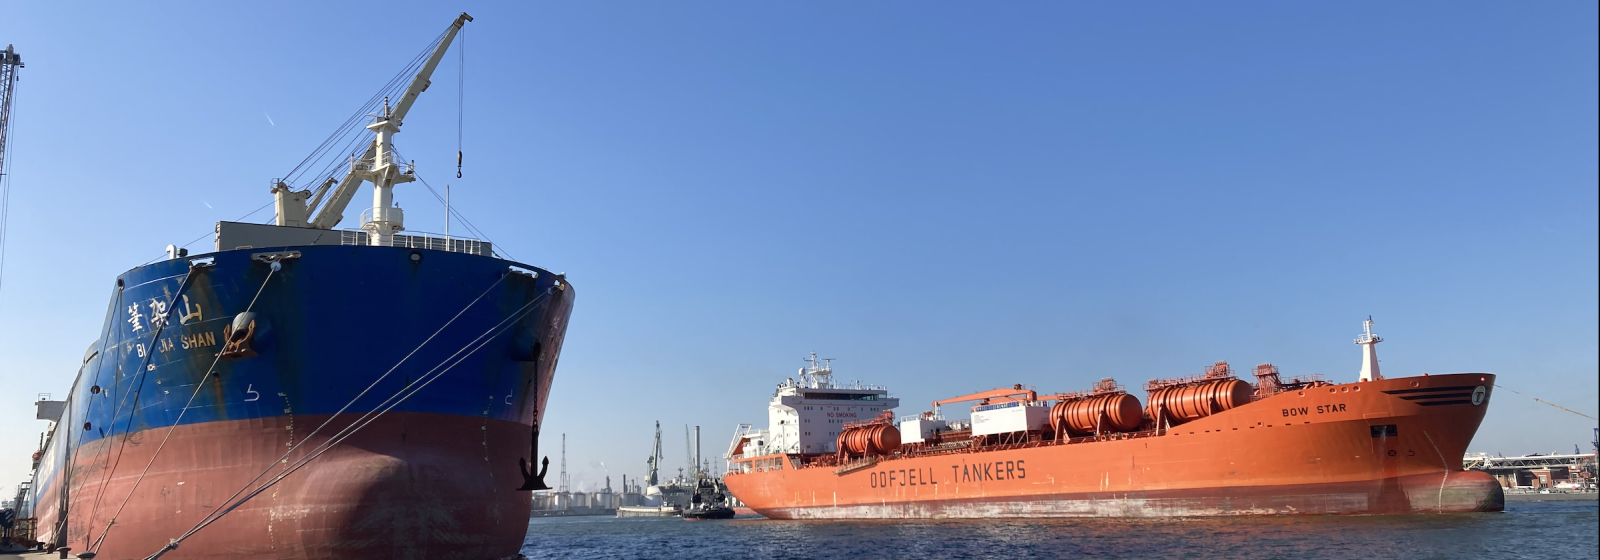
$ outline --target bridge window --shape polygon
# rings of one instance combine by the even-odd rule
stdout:
[[[810,392],[804,394],[804,398],[822,400],[842,400],[873,401],[878,400],[878,395],[874,394],[827,393],[825,392]]]

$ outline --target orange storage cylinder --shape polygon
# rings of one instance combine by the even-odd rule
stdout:
[[[1229,379],[1217,383],[1217,389],[1213,397],[1219,408],[1219,412],[1229,410],[1252,402],[1253,389],[1249,383],[1236,379]]]
[[[873,424],[871,425],[850,427],[840,434],[838,441],[838,448],[847,454],[853,456],[876,455],[888,455],[901,450],[901,437],[898,429],[891,424]]]
[[[1176,424],[1190,421],[1238,407],[1250,402],[1252,390],[1249,384],[1237,379],[1224,379],[1189,385],[1165,387],[1151,393],[1146,415],[1153,419],[1158,418]]]
[[[886,455],[894,453],[899,451],[902,444],[901,439],[901,435],[897,427],[887,424],[881,425],[882,429],[875,434],[873,444],[878,453]]]
[[[1137,397],[1121,392],[1098,395],[1059,402],[1053,407],[1051,418],[1052,427],[1058,432],[1064,432],[1076,436],[1110,432],[1125,432],[1137,429],[1142,421],[1140,404]]]

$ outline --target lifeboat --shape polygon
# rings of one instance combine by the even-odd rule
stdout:
[[[1137,398],[1124,392],[1114,392],[1061,401],[1054,406],[1051,413],[1051,424],[1056,433],[1065,433],[1074,436],[1081,436],[1109,432],[1127,432],[1136,430],[1142,422],[1141,406]]]

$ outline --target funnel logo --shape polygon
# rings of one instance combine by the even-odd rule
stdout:
[[[1481,404],[1485,401],[1487,391],[1485,386],[1481,385],[1475,388],[1471,396],[1471,403],[1476,406]]]

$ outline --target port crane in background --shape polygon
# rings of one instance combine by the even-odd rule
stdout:
[[[24,67],[19,55],[15,51],[14,46],[8,45],[4,51],[0,51],[0,177],[5,175],[6,156],[10,154],[8,140],[11,127],[11,112],[13,104],[17,70]]]
[[[17,70],[24,67],[19,55],[15,51],[14,46],[8,44],[4,51],[0,51],[0,273],[3,273],[5,239],[8,222],[10,176],[5,167],[11,154],[10,133],[13,127],[12,109],[14,104],[17,76]]]
[[[648,468],[645,484],[646,488],[656,486],[660,484],[658,470],[662,459],[663,453],[661,445],[661,435],[659,421],[656,424],[652,455],[647,460]]]

